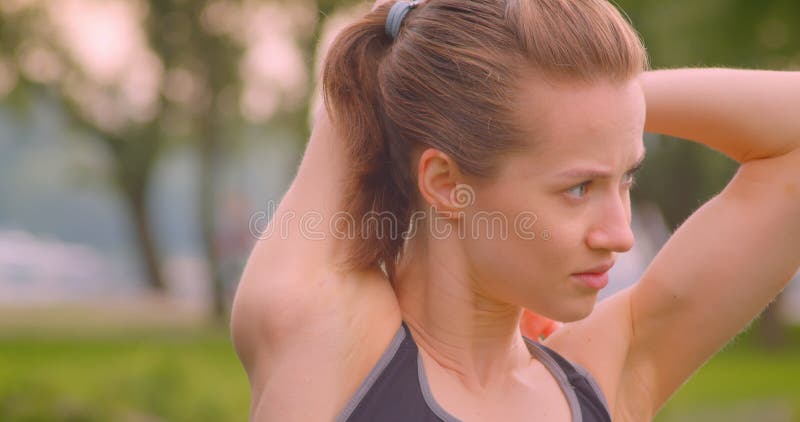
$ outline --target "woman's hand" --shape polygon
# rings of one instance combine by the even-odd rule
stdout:
[[[520,323],[520,327],[521,331],[524,336],[536,341],[542,340],[547,337],[563,325],[562,323],[548,319],[525,308]]]

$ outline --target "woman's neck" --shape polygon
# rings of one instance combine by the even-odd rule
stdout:
[[[398,265],[395,287],[403,318],[411,331],[419,348],[446,372],[458,378],[470,390],[482,390],[502,381],[515,371],[529,366],[531,358],[519,330],[519,320],[522,312],[521,307],[492,300],[486,292],[482,292],[457,244],[447,244],[447,240],[437,240],[435,246],[412,250],[407,246],[402,262]]]

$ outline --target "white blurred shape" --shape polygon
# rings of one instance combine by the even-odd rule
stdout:
[[[46,303],[95,300],[100,298],[121,297],[129,298],[137,289],[136,283],[129,278],[106,257],[99,252],[85,245],[70,243],[39,237],[23,231],[7,230],[0,232],[0,303],[22,304],[27,303]]]
[[[143,19],[141,7],[137,7],[138,2],[114,0],[105,1],[85,0],[64,0],[48,4],[49,17],[58,29],[64,45],[73,55],[75,60],[83,66],[93,79],[104,84],[111,84],[116,82],[130,64],[130,58],[137,53],[141,46],[142,34],[139,22]]]
[[[147,13],[147,6],[140,1],[108,0],[64,0],[46,4],[47,15],[54,27],[63,47],[81,68],[85,76],[71,75],[66,87],[67,92],[80,106],[85,115],[101,128],[111,131],[118,130],[132,122],[145,122],[153,118],[158,111],[157,104],[163,73],[163,64],[148,46],[142,25]]]
[[[314,6],[308,2],[300,2],[280,4],[268,4],[249,2],[244,5],[242,26],[244,30],[237,34],[246,47],[246,52],[240,64],[240,75],[243,79],[244,91],[240,105],[243,116],[252,121],[264,121],[270,118],[279,107],[287,109],[298,106],[305,97],[308,88],[307,83],[308,75],[301,50],[297,44],[298,38],[314,24]]]

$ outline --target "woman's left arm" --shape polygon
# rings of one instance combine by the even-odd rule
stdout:
[[[674,233],[646,269],[638,283],[610,298],[607,312],[598,312],[598,318],[584,325],[599,327],[620,327],[628,343],[619,381],[607,385],[613,392],[615,420],[649,420],[677,389],[712,356],[752,321],[787,284],[800,264],[800,73],[714,69],[688,69],[651,72],[641,78],[647,105],[646,130],[672,135],[704,144],[729,156],[741,163],[737,173],[725,188],[692,214]]]
[[[800,147],[800,72],[722,69],[683,69],[651,71],[643,73],[639,78],[647,103],[646,131],[670,135],[702,143],[723,153],[740,163],[755,159],[771,157],[783,154]]]

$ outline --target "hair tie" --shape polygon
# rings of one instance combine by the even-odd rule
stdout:
[[[385,31],[388,36],[394,40],[398,34],[403,20],[407,13],[418,5],[418,0],[413,0],[411,1],[396,1],[391,8],[388,14],[385,26]]]

